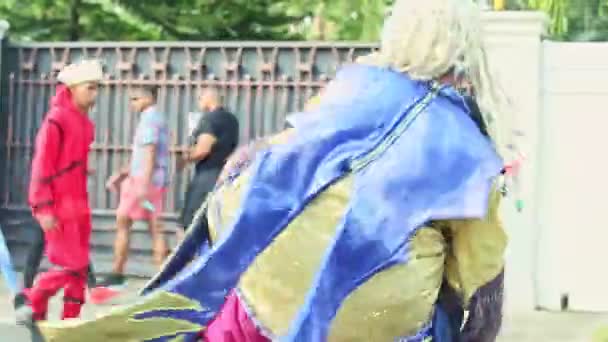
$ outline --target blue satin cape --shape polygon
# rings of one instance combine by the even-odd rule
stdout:
[[[145,291],[162,290],[177,293],[196,300],[205,308],[202,312],[179,313],[179,318],[185,318],[205,325],[211,321],[221,308],[226,296],[237,284],[241,275],[255,259],[308,203],[327,187],[348,173],[355,173],[355,184],[347,211],[320,268],[303,304],[287,335],[277,337],[282,341],[314,342],[325,340],[332,320],[343,300],[357,287],[375,274],[398,263],[408,263],[409,238],[424,224],[432,220],[485,217],[491,184],[502,168],[502,162],[491,144],[481,133],[469,116],[464,100],[449,86],[433,91],[430,82],[413,81],[404,74],[372,66],[352,65],[343,68],[329,86],[327,93],[332,94],[331,87],[343,87],[340,96],[326,96],[314,112],[297,114],[294,119],[297,133],[289,144],[276,146],[258,154],[253,162],[251,180],[236,218],[226,234],[215,243],[212,249],[184,268],[183,263],[174,263],[164,273],[177,275],[156,283]],[[190,254],[197,241],[189,241],[176,253],[182,256]],[[160,309],[144,316],[169,316],[178,314]],[[427,102],[419,112],[421,101]]]

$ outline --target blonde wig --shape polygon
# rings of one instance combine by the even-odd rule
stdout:
[[[427,80],[438,79],[450,73],[461,76],[472,85],[476,95],[476,99],[483,114],[490,133],[500,153],[504,155],[507,144],[504,132],[511,132],[510,121],[505,112],[509,106],[506,96],[491,75],[487,61],[483,42],[480,9],[472,0],[396,0],[389,16],[385,21],[382,33],[380,50],[368,56],[361,57],[357,62],[391,68],[406,73],[412,78],[418,80]]]

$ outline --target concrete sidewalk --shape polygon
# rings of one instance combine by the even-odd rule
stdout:
[[[592,342],[592,335],[602,326],[608,327],[608,314],[549,313],[545,312],[528,312],[530,313],[505,314],[502,334],[498,341],[505,342]],[[14,325],[11,299],[8,292],[0,281],[0,331],[0,342],[25,342],[30,341],[29,334],[23,329],[18,328]],[[141,279],[130,279],[125,296],[117,299],[114,304],[118,305],[130,302],[135,298],[138,289],[142,287],[145,281]],[[83,318],[90,319],[111,309],[113,305],[103,305],[99,306],[90,304],[85,306],[83,313]],[[51,302],[50,319],[58,319],[61,308],[61,296],[58,296]],[[593,342],[608,342],[608,339]]]

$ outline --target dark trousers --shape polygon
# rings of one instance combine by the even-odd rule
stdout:
[[[203,171],[197,171],[194,176],[189,185],[186,193],[184,206],[182,210],[180,221],[183,229],[186,230],[192,224],[195,214],[205,201],[209,193],[213,191],[217,178],[221,170],[205,170]],[[206,235],[208,240],[208,231],[206,215],[201,220],[205,227]]]

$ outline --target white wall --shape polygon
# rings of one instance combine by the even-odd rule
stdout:
[[[560,296],[568,295],[570,310],[591,311],[608,311],[608,275],[605,264],[608,259],[608,179],[608,115],[606,108],[608,97],[608,43],[566,43],[544,42],[542,102],[543,106],[542,127],[543,137],[540,150],[542,154],[542,174],[538,176],[540,205],[538,215],[541,234],[539,249],[539,265],[537,283],[539,290],[538,302],[541,307],[549,309],[560,309]]]
[[[510,239],[507,255],[506,300],[506,314],[537,308],[561,310],[561,297],[568,296],[570,310],[583,311],[608,311],[608,273],[604,264],[608,259],[608,200],[608,114],[605,109],[608,98],[608,43],[567,43],[542,41],[546,20],[542,14],[531,12],[487,12],[484,16],[489,59],[513,104],[512,109],[518,126],[525,132],[525,140],[521,146],[528,158],[522,172],[522,195],[525,205],[523,213],[516,213],[512,200],[503,204],[503,217]]]
[[[521,141],[520,147],[528,158],[521,172],[521,196],[525,205],[524,211],[520,213],[516,212],[513,200],[503,202],[503,220],[510,239],[506,263],[507,267],[505,285],[506,308],[507,312],[532,310],[537,305],[534,289],[535,268],[539,228],[536,215],[538,206],[536,177],[539,172],[539,151],[541,100],[540,93],[541,85],[542,37],[546,20],[544,15],[534,12],[486,12],[484,17],[489,59],[492,68],[502,84],[505,91],[512,102],[512,114],[517,127],[525,132],[525,139]]]

